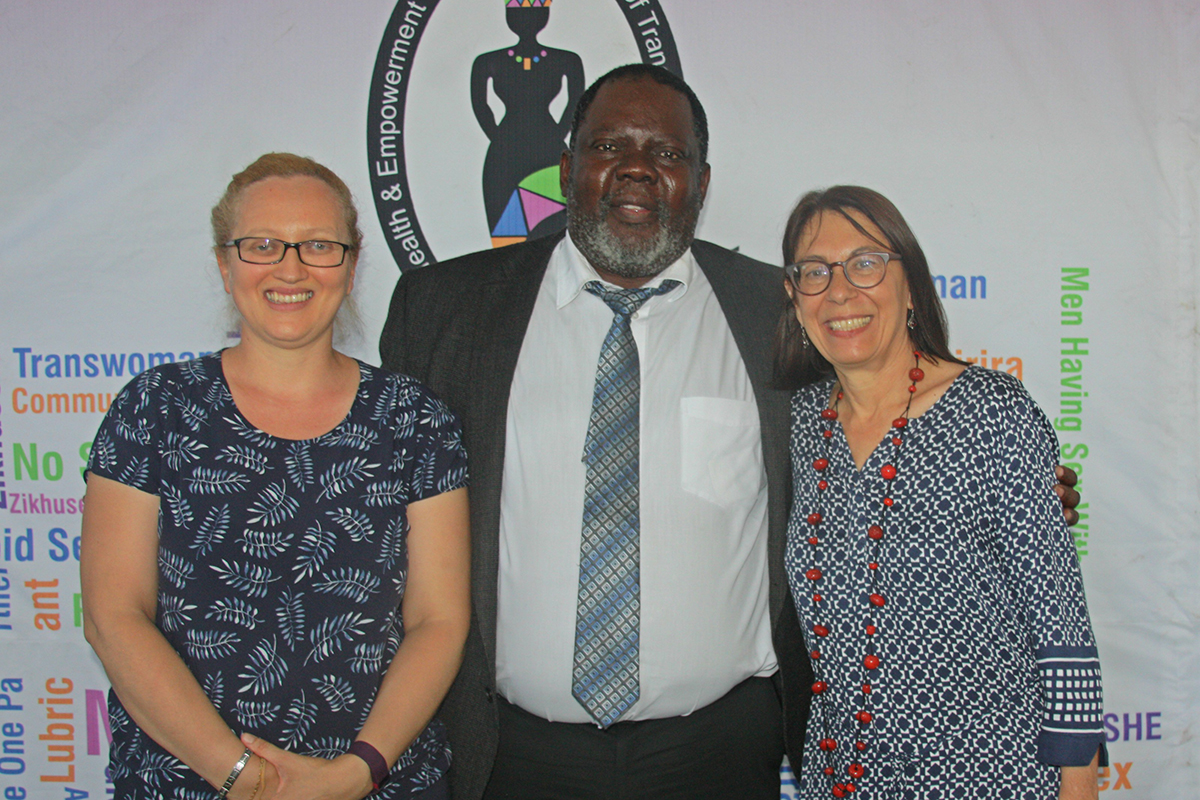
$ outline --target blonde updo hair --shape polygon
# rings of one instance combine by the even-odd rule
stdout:
[[[262,155],[240,172],[233,176],[224,193],[211,212],[214,254],[220,259],[226,255],[226,243],[231,240],[241,198],[244,191],[250,185],[269,178],[303,176],[316,178],[326,184],[333,192],[342,208],[351,251],[348,256],[357,268],[363,237],[358,225],[358,214],[350,189],[333,171],[312,159],[294,154],[273,152]],[[353,294],[344,300],[335,320],[335,343],[361,338],[363,326]],[[237,324],[241,317],[230,299],[230,324]]]
[[[248,186],[268,178],[303,176],[313,177],[323,182],[332,190],[342,206],[346,226],[353,250],[357,253],[360,249],[363,236],[358,226],[358,213],[349,188],[332,170],[309,158],[288,153],[268,153],[261,156],[243,170],[234,175],[220,200],[212,209],[211,215],[214,249],[220,256],[226,242],[230,241],[242,193]]]

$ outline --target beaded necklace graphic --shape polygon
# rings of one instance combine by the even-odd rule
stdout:
[[[850,752],[834,736],[834,724],[829,693],[843,687],[831,686],[826,680],[820,642],[831,634],[830,620],[814,623],[812,631],[818,641],[810,653],[814,675],[812,690],[820,710],[822,733],[819,748],[825,755],[824,773],[831,780],[831,795],[836,798],[843,798],[858,791],[858,783],[867,773],[858,755],[868,750],[874,718],[870,701],[882,666],[875,643],[887,601],[880,587],[879,568],[880,544],[885,535],[887,514],[895,502],[889,487],[881,502],[879,523],[868,526],[866,533],[869,543],[868,567],[870,583],[863,629],[865,637],[861,685],[855,692],[861,696],[859,710],[852,715],[858,731]],[[824,574],[821,568],[819,535],[824,519],[821,498],[830,486],[825,472],[829,469],[833,422],[838,418],[838,405],[844,394],[838,387],[832,406],[820,411],[826,453],[811,464],[818,476],[817,508],[806,517],[812,566],[804,573],[812,588],[811,602],[814,620],[823,620],[828,612],[820,587]],[[880,474],[891,488],[897,475],[896,463],[917,383],[926,376],[920,367],[921,353],[914,350],[914,366],[909,372],[908,400],[902,415],[893,421],[890,436],[893,448],[891,462],[880,467]],[[849,753],[844,769],[845,779],[839,780],[837,757],[839,749]]]

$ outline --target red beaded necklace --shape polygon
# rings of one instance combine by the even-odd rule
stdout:
[[[819,646],[810,652],[814,673],[813,693],[821,710],[823,736],[818,747],[825,755],[824,774],[830,778],[832,796],[842,798],[859,790],[855,782],[863,778],[866,772],[858,754],[867,750],[874,715],[871,709],[872,691],[881,662],[876,652],[875,639],[887,601],[879,586],[879,560],[880,542],[884,538],[887,512],[895,504],[890,489],[882,499],[879,523],[868,527],[870,587],[864,627],[866,645],[862,661],[864,671],[861,686],[861,708],[852,717],[858,725],[858,734],[845,769],[847,779],[839,782],[834,758],[840,744],[833,736],[828,682],[824,678],[824,669]],[[844,394],[839,388],[831,406],[819,412],[824,426],[822,435],[826,442],[826,455],[813,460],[813,468],[817,472],[818,506],[806,519],[810,529],[807,541],[811,548],[812,566],[804,573],[812,587],[812,607],[814,618],[819,620],[825,613],[820,587],[823,574],[820,565],[818,532],[823,521],[821,498],[830,485],[824,475],[830,464],[828,457],[833,423],[838,417],[837,407]],[[909,372],[908,402],[902,415],[893,421],[890,435],[893,446],[893,462],[902,443],[901,431],[907,426],[916,384],[925,377],[919,366],[921,353],[914,350],[915,365]],[[897,477],[897,470],[892,462],[880,467],[880,476],[890,483]],[[819,641],[830,634],[832,629],[825,623],[814,623],[813,632]]]

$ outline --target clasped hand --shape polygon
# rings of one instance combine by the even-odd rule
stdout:
[[[247,733],[242,733],[241,739],[245,746],[264,761],[263,786],[255,800],[360,800],[373,790],[369,768],[363,760],[352,754],[343,754],[331,759],[303,756],[278,747],[271,743]],[[231,800],[249,800],[253,785],[239,788],[236,799],[231,792]]]

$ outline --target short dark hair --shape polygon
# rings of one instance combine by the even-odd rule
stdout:
[[[629,80],[648,79],[675,90],[684,96],[690,105],[693,121],[693,131],[697,139],[699,160],[703,165],[707,159],[709,137],[707,117],[701,102],[689,85],[678,75],[660,66],[641,63],[620,66],[603,75],[587,88],[576,104],[569,139],[569,149],[574,152],[578,132],[589,108],[599,91],[605,84],[619,80]]]
[[[800,200],[787,221],[782,246],[784,264],[793,263],[801,236],[809,224],[824,213],[836,213],[848,220],[858,231],[899,256],[912,301],[914,326],[910,334],[916,349],[931,360],[941,360],[961,364],[966,363],[950,354],[945,313],[933,283],[925,256],[915,236],[896,207],[880,193],[860,186],[841,185],[806,193]],[[794,306],[789,301],[782,310],[775,338],[775,381],[780,389],[799,388],[833,374],[833,367],[811,343],[806,343],[801,336]],[[886,241],[880,241],[849,213],[854,210],[871,222],[883,234]]]

